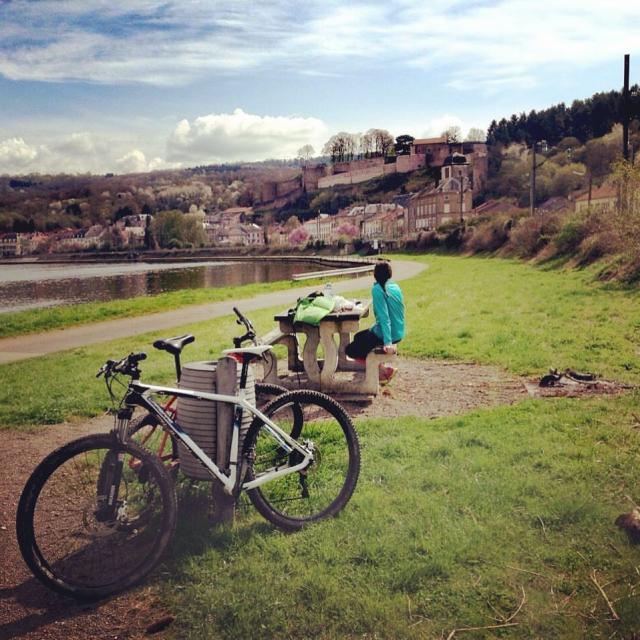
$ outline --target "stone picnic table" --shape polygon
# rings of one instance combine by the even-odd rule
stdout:
[[[288,351],[288,369],[292,372],[299,372],[303,370],[306,374],[309,387],[330,393],[359,396],[376,395],[379,389],[378,366],[381,361],[393,359],[393,355],[387,355],[378,350],[371,352],[364,363],[348,358],[345,351],[353,336],[360,328],[360,320],[369,316],[371,300],[356,301],[354,308],[330,313],[321,320],[318,326],[293,321],[293,315],[286,311],[275,315],[274,319],[279,327],[263,338],[263,342],[271,344],[286,344]],[[265,381],[276,383],[283,382],[278,378],[275,358],[265,370]],[[296,334],[306,335],[301,362],[298,354]],[[356,374],[348,378],[335,375],[340,372],[352,372]],[[320,358],[318,352],[321,346],[324,356]]]

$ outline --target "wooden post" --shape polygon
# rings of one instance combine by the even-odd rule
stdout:
[[[233,426],[233,415],[234,409],[233,405],[219,402],[217,406],[217,428],[216,463],[221,470],[228,470],[229,464],[229,457]],[[214,510],[212,518],[213,522],[220,523],[234,522],[236,501],[233,497],[225,493],[223,485],[214,478],[212,491],[214,504]],[[218,360],[216,372],[216,386],[218,394],[235,395],[237,383],[237,363],[233,358],[225,357]]]

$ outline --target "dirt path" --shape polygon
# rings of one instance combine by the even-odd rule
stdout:
[[[0,431],[4,452],[4,466],[0,478],[0,640],[15,638],[42,639],[112,639],[150,637],[162,637],[163,633],[148,637],[144,631],[149,624],[162,618],[166,612],[162,611],[151,587],[143,586],[97,604],[81,606],[49,591],[32,577],[18,551],[14,529],[15,513],[21,490],[32,470],[43,457],[55,448],[72,439],[91,432],[104,432],[110,428],[113,419],[106,416],[80,424],[63,424],[42,428],[31,433]],[[397,377],[370,406],[349,405],[349,411],[358,419],[364,417],[396,417],[407,415],[430,417],[463,413],[476,408],[516,402],[526,396],[523,382],[495,368],[462,363],[427,361],[402,358]],[[421,392],[415,393],[417,383]]]
[[[31,576],[18,551],[15,535],[15,514],[21,490],[31,472],[43,457],[60,445],[88,433],[108,430],[112,422],[112,417],[104,417],[81,424],[63,424],[46,427],[32,433],[0,431],[5,456],[0,483],[0,640],[7,640],[13,638],[46,639],[78,638],[95,639],[109,638],[113,640],[141,636],[147,624],[158,618],[162,612],[154,609],[154,600],[148,588],[123,594],[105,602],[92,605],[79,605],[46,589]],[[139,606],[148,611],[144,616],[140,616]]]
[[[316,290],[318,286],[307,286],[259,295],[250,299],[225,301],[201,305],[190,306],[170,311],[131,318],[101,322],[10,338],[0,339],[0,364],[12,362],[56,352],[162,329],[171,329],[187,324],[209,320],[213,318],[233,314],[232,307],[239,304],[244,312],[281,305],[283,309],[292,304],[300,297]],[[415,276],[426,268],[424,263],[393,260],[394,280],[402,280]],[[334,289],[337,293],[345,293],[369,287],[372,281],[371,276],[367,273],[367,277],[355,278],[335,282]]]

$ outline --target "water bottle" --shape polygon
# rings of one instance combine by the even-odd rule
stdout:
[[[324,287],[323,294],[327,299],[333,299],[334,295],[332,284],[329,282],[327,282]]]

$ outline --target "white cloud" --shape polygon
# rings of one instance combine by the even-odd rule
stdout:
[[[323,75],[363,68],[376,69],[379,65],[435,69],[446,75],[444,82],[455,89],[483,86],[493,91],[526,87],[541,81],[549,65],[590,67],[629,52],[640,52],[640,3],[619,1],[613,6],[600,0],[499,0],[475,2],[456,0],[397,0],[385,3],[363,0],[346,3],[335,0],[309,0],[305,3],[277,0],[259,4],[248,0],[221,0],[205,3],[195,0],[130,0],[126,3],[110,3],[105,0],[40,1],[15,0],[0,7],[0,74],[12,79],[61,81],[69,79],[103,83],[143,83],[175,86],[214,74],[235,74],[252,69],[288,70]]]
[[[0,141],[0,171],[10,172],[11,168],[22,169],[29,166],[38,156],[38,149],[26,143],[23,138],[16,137]]]
[[[162,168],[166,165],[161,158],[155,158],[148,160],[143,152],[138,149],[133,149],[115,161],[118,168],[118,173],[138,173],[152,171],[156,169]]]
[[[147,158],[144,152],[137,148],[132,149],[129,137],[105,134],[100,135],[86,132],[75,132],[68,135],[49,136],[38,135],[39,144],[26,141],[21,137],[8,138],[0,141],[0,174],[16,175],[31,173],[98,173],[115,172],[120,173],[143,172],[175,166],[159,157]]]
[[[195,118],[191,123],[186,119],[179,122],[169,138],[167,145],[167,160],[191,164],[212,162],[294,157],[301,146],[308,143],[319,147],[326,135],[326,128],[323,122],[317,118],[292,116],[260,116],[247,113],[238,108],[231,114],[211,114]]]

